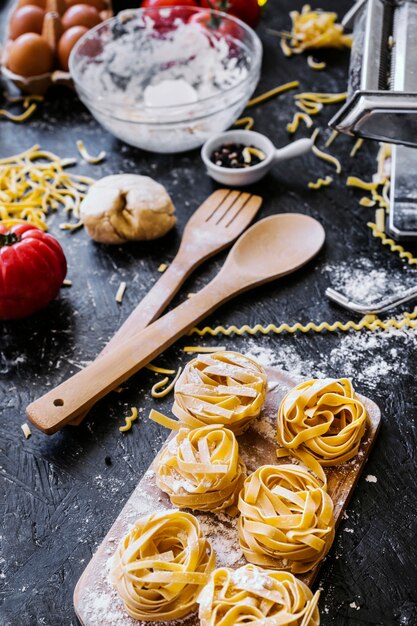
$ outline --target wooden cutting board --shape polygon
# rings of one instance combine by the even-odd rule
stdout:
[[[138,518],[156,511],[172,509],[169,498],[157,488],[153,469],[151,465],[138,485],[80,578],[74,591],[74,605],[77,616],[83,626],[138,626],[146,623],[132,619],[125,613],[123,605],[111,584],[109,578],[112,557],[121,538]],[[260,416],[244,434],[238,437],[240,454],[246,464],[248,473],[265,464],[277,464],[275,436],[277,411],[283,396],[301,380],[279,370],[272,369],[268,371],[269,389],[265,405]],[[329,495],[333,498],[335,518],[337,527],[347,506],[376,438],[381,420],[380,410],[374,402],[361,396],[369,413],[370,423],[356,458],[338,467],[326,469]],[[216,553],[217,566],[237,567],[247,563],[240,551],[237,530],[237,518],[233,519],[224,514],[211,514],[194,512]],[[311,587],[318,572],[318,565],[314,570],[299,577]],[[183,626],[197,626],[198,618],[195,614],[180,621]]]

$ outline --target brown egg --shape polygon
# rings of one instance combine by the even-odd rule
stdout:
[[[10,70],[16,74],[27,77],[40,75],[51,71],[53,67],[53,54],[51,49],[45,40],[40,35],[33,33],[27,33],[22,35],[13,41],[8,52],[8,56],[7,63]]]
[[[19,0],[17,4],[17,7],[27,6],[28,5],[37,6],[43,9],[45,9],[46,4],[46,0]]]
[[[74,26],[65,31],[61,37],[58,44],[58,57],[60,65],[63,70],[68,71],[68,62],[71,51],[77,41],[87,32],[88,32],[88,28],[84,26]]]
[[[41,33],[44,16],[44,10],[37,6],[28,5],[19,8],[13,13],[9,25],[9,35],[11,39],[15,39],[25,33]]]
[[[101,11],[106,9],[108,8],[108,4],[103,0],[84,0],[83,4],[88,4],[86,5],[92,6],[98,10],[96,11]],[[79,4],[80,0],[66,0],[66,3],[68,7],[75,6],[73,5]]]
[[[101,20],[97,10],[93,7],[86,4],[76,4],[68,9],[64,14],[62,18],[62,23],[65,30],[66,30],[74,26],[84,26],[88,28],[91,28],[101,22]]]

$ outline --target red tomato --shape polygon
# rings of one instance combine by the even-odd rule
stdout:
[[[45,307],[57,294],[65,277],[67,269],[66,258],[59,242],[52,236],[29,224],[19,224],[8,231],[0,224],[0,320],[8,320],[26,317]]]
[[[226,12],[240,19],[254,29],[259,22],[261,14],[261,8],[258,3],[258,0],[228,0]],[[214,0],[213,4],[220,10],[224,10],[224,2],[221,0]]]
[[[213,33],[213,35],[219,35],[232,37],[239,38],[241,34],[241,27],[237,24],[230,21],[223,20],[212,14],[210,10],[204,10],[193,14],[189,19],[188,22],[198,24]]]
[[[182,6],[186,6],[206,8],[212,8],[226,12],[240,19],[253,28],[257,27],[261,14],[261,8],[257,0],[144,0],[141,6],[144,7]]]
[[[163,7],[180,6],[184,6],[195,7],[199,4],[194,0],[143,0],[141,7],[144,8],[156,8]]]

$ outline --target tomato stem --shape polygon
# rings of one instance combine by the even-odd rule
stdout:
[[[207,0],[210,10],[213,11],[215,10],[220,11],[227,12],[228,8],[228,0],[221,0],[216,4],[214,4],[213,0]],[[210,17],[210,21],[208,23],[209,28],[216,29],[220,27],[221,21],[220,17],[211,13]]]
[[[21,236],[15,233],[11,232],[4,234],[0,233],[0,248],[4,246],[9,246],[13,245],[21,240]]]

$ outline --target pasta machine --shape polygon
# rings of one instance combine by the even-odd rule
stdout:
[[[355,137],[372,139],[393,144],[392,149],[390,207],[388,228],[395,239],[417,239],[417,0],[359,0],[346,15],[342,23],[345,28],[353,28],[353,41],[349,74],[348,100],[329,123],[332,128]]]

